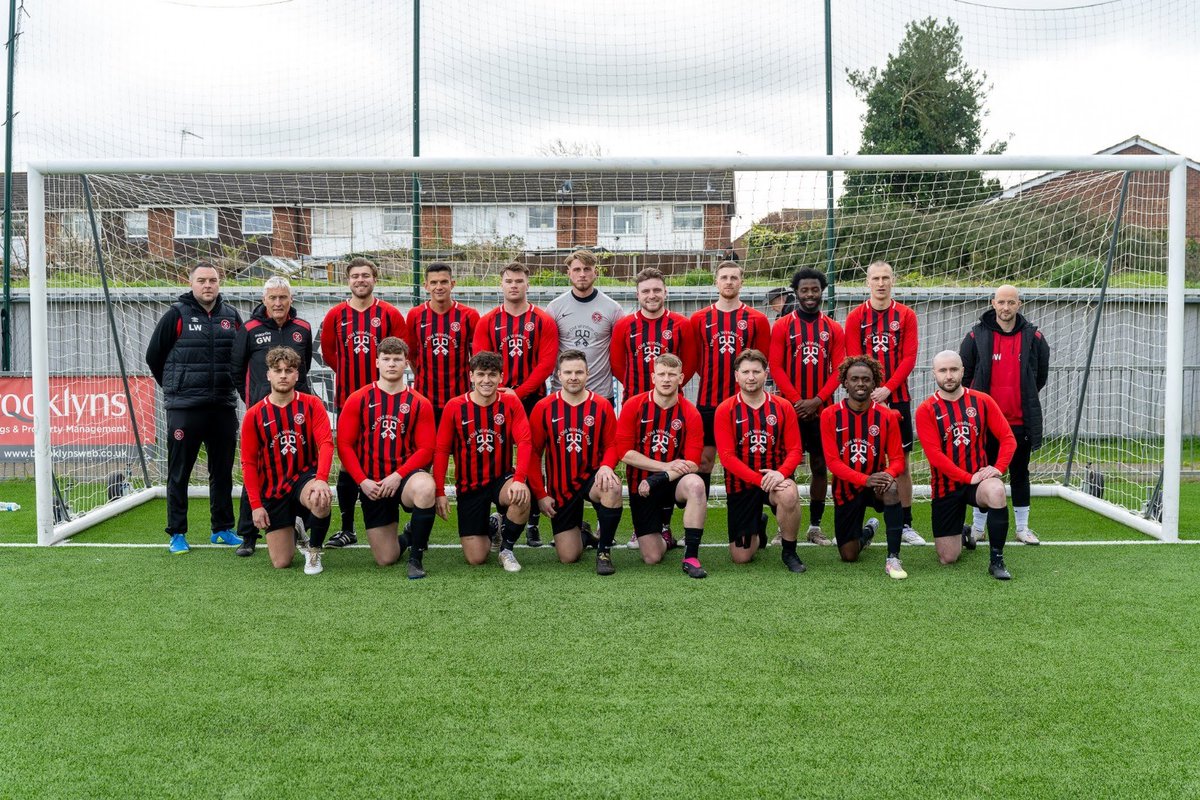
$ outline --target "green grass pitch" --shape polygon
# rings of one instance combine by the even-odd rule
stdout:
[[[721,547],[703,550],[708,580],[687,580],[676,561],[650,569],[624,547],[615,551],[618,575],[599,579],[589,564],[558,565],[550,547],[519,552],[525,571],[508,576],[494,563],[469,569],[455,549],[436,549],[427,556],[428,580],[407,582],[401,568],[377,569],[364,548],[329,552],[320,577],[271,570],[264,553],[240,560],[227,549],[200,548],[173,558],[163,548],[0,548],[0,598],[6,618],[0,649],[0,797],[812,797],[1194,797],[1200,794],[1200,614],[1200,546],[1010,547],[1012,583],[988,579],[982,549],[950,568],[938,567],[931,547],[905,549],[909,581],[891,582],[882,574],[883,549],[873,547],[862,564],[840,565],[833,548],[804,548],[809,571],[797,577],[784,571],[773,548],[747,567],[733,568]],[[1034,525],[1050,539],[1142,538],[1065,504],[1034,499]],[[149,504],[77,539],[164,544],[161,504]],[[31,541],[32,521],[13,530],[23,512],[3,515],[0,542]],[[193,506],[193,528],[204,529],[205,502]],[[449,543],[454,529],[439,521],[434,540]],[[917,526],[927,525],[927,505],[917,505]]]

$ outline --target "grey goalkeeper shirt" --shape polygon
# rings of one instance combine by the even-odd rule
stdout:
[[[619,303],[594,287],[592,293],[585,299],[578,298],[569,290],[549,303],[546,308],[558,326],[560,340],[559,352],[572,348],[582,350],[586,356],[589,374],[586,388],[610,400],[614,394],[610,359],[611,335],[615,322],[625,314]],[[552,388],[556,391],[560,388],[556,375],[551,375]]]

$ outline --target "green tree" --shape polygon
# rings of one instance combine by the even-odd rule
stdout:
[[[909,23],[897,54],[889,54],[885,68],[847,72],[848,81],[868,107],[863,119],[861,154],[973,154],[979,152],[983,136],[982,119],[988,91],[985,73],[974,70],[963,59],[959,27],[949,18],[943,26],[933,17]],[[905,173],[854,172],[847,175],[842,203],[843,208],[862,208],[897,202],[919,210],[938,210],[971,204],[998,191],[998,181],[984,180],[978,171]],[[1007,143],[995,142],[985,152],[1002,153]]]

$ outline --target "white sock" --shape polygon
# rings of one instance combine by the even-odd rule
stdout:
[[[1030,510],[1030,506],[1018,507],[1013,507],[1016,524],[1016,528],[1019,530],[1027,530]]]
[[[980,533],[985,530],[987,518],[987,512],[984,512],[977,508],[973,508],[973,519],[972,526],[973,530]]]

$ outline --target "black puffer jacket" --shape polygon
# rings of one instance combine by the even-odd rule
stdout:
[[[1033,450],[1041,446],[1043,435],[1043,415],[1039,394],[1048,380],[1049,346],[1041,332],[1018,312],[1013,332],[1005,333],[997,323],[995,309],[989,309],[980,315],[980,320],[965,337],[960,347],[960,353],[964,366],[963,385],[987,393],[990,389],[994,336],[1021,336],[1021,396],[1023,424]]]
[[[189,290],[170,307],[159,321],[147,347],[146,362],[163,391],[167,409],[185,409],[212,405],[235,407],[237,402],[232,366],[233,347],[242,323],[240,314],[219,295],[211,312],[205,311]]]

